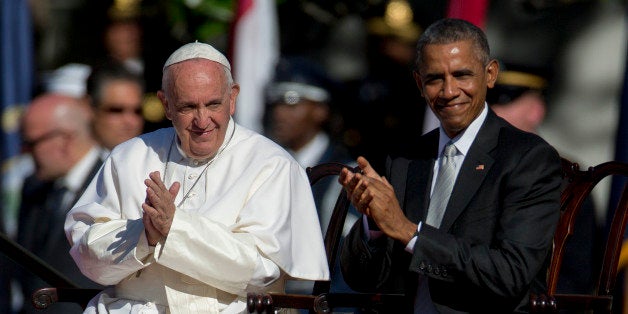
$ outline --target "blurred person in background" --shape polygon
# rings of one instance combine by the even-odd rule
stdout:
[[[0,254],[0,309],[11,309],[11,295],[10,291],[11,287],[10,272],[10,267],[7,267],[12,264],[7,255]],[[4,215],[0,215],[0,232],[6,235],[4,219]]]
[[[287,149],[304,168],[327,162],[338,162],[348,164],[354,162],[346,148],[336,141],[330,133],[330,122],[333,114],[331,106],[333,99],[333,92],[336,85],[326,74],[321,66],[311,60],[301,57],[283,57],[277,64],[274,78],[267,90],[267,99],[269,106],[267,134],[275,141]],[[319,217],[323,233],[325,233],[340,187],[333,179],[313,186],[316,204],[319,209]]]
[[[121,64],[127,69],[137,75],[142,76],[144,73],[144,62],[142,56],[142,30],[138,21],[134,18],[129,17],[127,18],[119,18],[111,20],[105,27],[103,42],[109,58]]]
[[[93,114],[90,107],[76,98],[58,94],[43,94],[33,100],[24,113],[21,129],[24,150],[31,154],[34,162],[34,174],[26,178],[23,187],[18,221],[17,242],[81,287],[86,288],[95,288],[100,287],[82,275],[69,254],[70,245],[63,231],[65,216],[74,203],[83,192],[102,163],[100,148],[92,135],[91,124],[93,120]],[[50,285],[27,270],[20,269],[18,276],[24,298],[22,313],[41,312],[31,307],[29,298],[36,289]],[[77,304],[57,303],[45,311],[49,313],[79,313],[83,310]]]
[[[548,83],[546,78],[532,70],[521,66],[508,65],[500,64],[502,70],[498,76],[494,87],[487,92],[487,101],[495,113],[509,122],[514,126],[522,130],[533,133],[537,133],[539,127],[544,120],[546,113],[545,90]]]
[[[354,97],[342,107],[347,126],[344,139],[352,154],[365,156],[376,169],[382,170],[387,153],[410,153],[415,147],[407,144],[422,135],[423,129],[423,118],[427,106],[416,87],[412,74],[416,42],[423,29],[414,20],[414,13],[408,1],[389,1],[380,15],[367,19],[366,24],[369,36],[367,41],[368,75],[355,86]]]
[[[542,69],[510,63],[511,64],[502,64],[494,87],[487,92],[487,102],[495,113],[519,129],[536,134],[539,128],[544,121],[547,109],[546,96],[548,84],[548,74]],[[598,273],[601,254],[600,229],[596,219],[594,201],[592,197],[587,197],[576,219],[575,232],[568,241],[557,289],[562,293],[590,293],[595,288],[593,284]],[[576,163],[570,156],[562,156]]]
[[[118,63],[105,63],[94,68],[87,81],[87,100],[94,110],[93,132],[97,140],[107,153],[119,144],[142,133],[144,126],[144,119],[142,115],[142,104],[144,93],[144,85],[141,77],[129,71]]]
[[[349,165],[356,165],[346,148],[336,141],[332,135],[330,122],[333,114],[331,107],[335,101],[334,96],[337,83],[332,80],[320,65],[307,57],[281,57],[275,69],[274,77],[267,90],[268,115],[267,132],[271,139],[283,146],[299,163],[304,168],[328,162],[337,162]],[[327,229],[338,196],[342,187],[333,176],[329,176],[313,185],[312,189],[322,231],[324,236]],[[287,286],[287,292],[312,293],[312,282],[298,282],[288,281]],[[337,271],[332,279],[332,291],[347,291],[348,287],[342,279],[339,269],[336,264]],[[358,217],[358,213],[352,206],[346,217],[343,235],[347,233]]]
[[[168,56],[168,52],[177,48],[180,42],[165,34],[163,16],[155,12],[155,7],[146,1],[136,0],[113,0],[107,11],[107,18],[103,30],[101,43],[105,54],[92,63],[94,67],[98,67],[100,62],[117,63],[140,78],[142,83],[143,102],[142,100],[143,131],[148,132],[171,125],[166,118],[162,105],[156,95],[161,86],[161,66]]]
[[[18,222],[20,213],[20,208],[22,201],[24,184],[25,180],[34,173],[35,167],[31,153],[27,150],[23,150],[19,155],[11,159],[2,170],[2,208],[4,219],[4,230],[6,235],[11,239],[15,241],[17,237]],[[89,65],[77,63],[69,63],[48,72],[43,72],[41,75],[40,89],[46,94],[50,94],[61,95],[79,100],[85,96],[86,88],[86,80],[92,70]],[[0,289],[0,298],[12,294],[12,299],[11,303],[13,308],[17,308],[21,307],[24,299],[30,296],[23,296],[18,289]],[[15,283],[15,276],[8,270],[7,281]],[[22,122],[19,117],[24,114],[20,111],[20,115],[16,117],[16,124],[20,125]],[[7,265],[15,266],[12,260],[6,260]],[[27,182],[28,185],[33,182]]]
[[[31,154],[27,152],[21,152],[18,156],[14,157],[10,161],[2,170],[3,211],[4,211],[7,235],[13,238],[15,236],[17,225],[17,214],[20,201],[20,195],[23,184],[25,178],[33,173],[34,167]],[[76,98],[81,98],[85,96],[86,89],[85,82],[91,71],[90,66],[78,63],[68,63],[52,71],[42,73],[40,89],[45,93],[58,94]],[[20,125],[19,118],[16,117],[16,124]]]

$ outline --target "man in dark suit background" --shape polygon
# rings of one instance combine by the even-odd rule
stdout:
[[[525,312],[530,293],[544,290],[547,265],[550,256],[552,239],[559,215],[561,177],[559,156],[554,148],[536,135],[520,131],[493,113],[486,103],[487,89],[493,87],[499,71],[499,63],[491,59],[486,37],[480,29],[463,20],[445,19],[436,22],[423,33],[418,43],[415,79],[423,97],[440,121],[440,127],[423,136],[415,143],[409,143],[419,149],[413,159],[391,158],[387,164],[385,176],[379,176],[364,158],[357,158],[363,174],[353,174],[345,170],[340,179],[358,210],[364,214],[347,237],[341,255],[341,263],[345,279],[354,290],[405,293],[409,301],[396,310],[411,313],[502,313]],[[445,157],[442,151],[452,143],[453,155]],[[440,177],[449,178],[450,192],[445,187],[449,184],[438,182]],[[444,202],[434,206],[440,198]]]
[[[337,91],[339,85],[328,76],[323,67],[311,59],[301,56],[282,56],[277,64],[272,81],[267,88],[267,132],[269,137],[287,149],[294,158],[305,168],[328,162],[336,162],[348,164],[353,163],[353,159],[349,154],[346,148],[337,141],[333,131],[334,127],[335,113],[332,106],[338,102]],[[323,233],[325,233],[332,213],[333,207],[340,191],[340,187],[331,176],[312,186],[315,201]],[[354,223],[358,213],[350,213],[349,222]]]
[[[328,162],[336,162],[356,166],[353,160],[346,148],[335,139],[332,123],[335,119],[335,112],[332,107],[338,102],[337,91],[338,84],[329,77],[322,66],[312,59],[301,56],[282,56],[276,66],[273,78],[267,89],[268,115],[267,133],[270,137],[289,151],[299,164],[305,168]],[[325,234],[333,212],[334,206],[342,187],[337,184],[334,176],[327,176],[312,186],[312,190],[323,234]],[[308,294],[312,292],[313,282],[289,281],[286,286],[287,292]],[[340,276],[339,265],[331,285],[331,291],[350,291]],[[343,235],[347,233],[358,217],[358,213],[352,207],[346,217]]]
[[[44,94],[34,99],[25,111],[22,124],[23,147],[32,155],[35,166],[35,173],[27,178],[23,187],[19,214],[17,242],[36,255],[80,287],[87,288],[96,288],[101,287],[83,276],[69,254],[70,245],[63,230],[66,213],[81,195],[101,165],[101,149],[94,139],[91,128],[93,113],[89,106],[76,98],[57,94]],[[30,305],[29,298],[36,289],[50,285],[27,270],[21,269],[19,273],[19,280],[25,300],[21,313],[40,312]],[[65,303],[54,303],[45,313],[79,313],[83,310],[77,304]]]

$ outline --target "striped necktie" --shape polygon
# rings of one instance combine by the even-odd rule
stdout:
[[[455,145],[449,141],[445,147],[434,189],[433,193],[430,199],[426,221],[426,223],[434,227],[438,228],[440,225],[455,182],[455,175],[456,175],[454,158],[457,152]]]

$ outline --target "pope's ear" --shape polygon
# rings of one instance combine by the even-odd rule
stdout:
[[[168,104],[167,99],[163,91],[161,90],[160,89],[157,93],[157,96],[158,98],[161,102],[164,109],[165,114],[167,119],[172,120],[171,114]]]
[[[230,115],[234,115],[236,108],[237,97],[239,93],[240,89],[240,88],[239,84],[234,83],[231,88],[230,99]]]

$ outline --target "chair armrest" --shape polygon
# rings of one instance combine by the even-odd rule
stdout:
[[[600,311],[606,311],[610,313],[611,309],[612,309],[613,297],[610,295],[595,296],[591,295],[567,294],[555,294],[554,297],[557,303],[558,309],[586,309]]]
[[[308,309],[312,310],[316,313],[331,313],[334,308],[346,307],[380,309],[386,313],[387,305],[394,304],[398,304],[402,302],[406,302],[404,295],[398,294],[372,294],[350,293],[324,293],[316,296],[312,295],[304,295],[273,293],[258,294],[249,293],[247,297],[247,308],[250,313],[273,313],[275,308]]]
[[[32,296],[31,301],[33,305],[36,309],[45,309],[49,307],[53,303],[58,302],[58,296],[56,288],[42,288],[35,291]]]
[[[48,287],[46,288],[41,288],[37,290],[32,294],[31,301],[33,306],[38,309],[43,309],[47,308],[52,304],[56,302],[65,302],[76,303],[85,308],[92,298],[102,291],[98,289],[91,289],[56,287]]]
[[[247,293],[247,309],[249,313],[273,313],[275,307],[280,308],[307,309],[313,309],[316,297],[312,295],[287,294],[275,293],[261,293],[257,294],[253,293]]]
[[[613,297],[609,295],[596,296],[592,295],[576,294],[555,294],[551,296],[543,294],[538,295],[532,294],[530,298],[530,313],[559,313],[560,310],[592,310],[610,313],[612,308]]]

